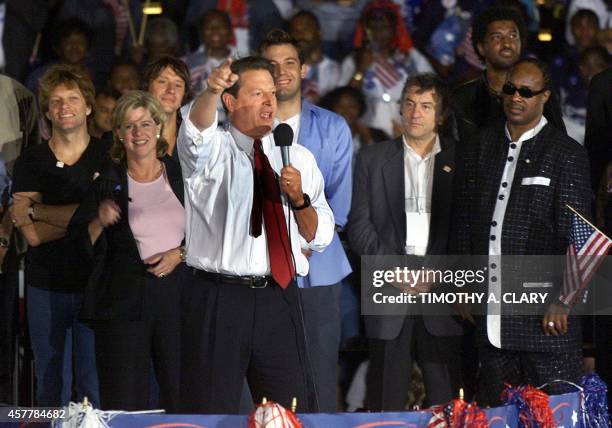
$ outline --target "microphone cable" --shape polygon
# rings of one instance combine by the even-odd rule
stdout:
[[[291,208],[291,204],[287,196],[284,196],[287,201],[287,222],[290,252],[292,261],[295,267],[296,275],[294,279],[296,286],[297,301],[299,320],[301,324],[303,336],[305,352],[303,370],[305,394],[308,400],[308,392],[310,388],[307,386],[310,378],[314,402],[314,412],[319,412],[320,406],[316,379],[310,356],[310,348],[307,331],[303,306],[303,302],[299,285],[297,279],[297,267],[293,251],[291,233],[291,216],[292,212]],[[310,376],[308,376],[308,371],[310,372]]]

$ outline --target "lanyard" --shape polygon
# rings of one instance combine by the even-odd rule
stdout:
[[[418,161],[416,168],[412,168],[412,164],[409,160],[408,164],[407,173],[410,183],[411,193],[407,200],[415,200],[416,212],[421,213],[425,213],[427,210],[427,191],[430,178],[427,170],[423,178],[423,182],[419,184],[419,168],[428,168],[433,158],[428,158],[430,159]],[[412,207],[406,207],[408,212],[412,212]]]

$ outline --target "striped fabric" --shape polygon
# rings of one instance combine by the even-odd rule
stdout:
[[[124,5],[118,0],[103,0],[104,3],[111,8],[113,16],[115,20],[115,53],[119,54],[128,30],[128,14],[126,9]]]
[[[375,75],[381,83],[387,90],[395,86],[400,80],[402,76],[396,69],[393,64],[386,60],[380,58],[374,61],[373,70]]]
[[[473,67],[480,70],[484,69],[484,66],[473,47],[472,40],[472,31],[471,26],[468,30],[464,39],[460,44],[457,49],[457,56],[463,56],[466,62]]]
[[[609,250],[612,245],[612,241],[605,235],[583,219],[583,218],[573,213],[572,224],[570,235],[570,243],[567,250],[566,257],[566,268],[564,274],[562,292],[560,296],[560,300],[567,305],[571,304],[576,298],[580,290],[587,285],[599,266],[604,260]]]

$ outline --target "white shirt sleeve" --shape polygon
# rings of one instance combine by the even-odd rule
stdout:
[[[345,86],[349,84],[356,70],[356,65],[353,57],[349,54],[343,61],[340,68],[340,76],[338,86]]]
[[[216,139],[215,136],[218,124],[218,113],[215,111],[215,117],[212,124],[207,128],[201,131],[196,127],[190,119],[189,114],[194,102],[193,101],[181,108],[181,113],[183,120],[178,133],[177,140],[177,149],[182,169],[183,177],[186,179],[196,174],[201,172],[209,161],[214,144]]]
[[[310,186],[304,190],[310,197],[312,206],[316,211],[318,219],[317,228],[314,239],[301,247],[306,248],[314,251],[321,252],[330,244],[333,238],[335,227],[335,220],[332,211],[325,198],[324,191],[324,180],[322,175],[315,162],[314,157],[312,157],[313,167],[311,169]]]
[[[413,63],[418,73],[428,73],[435,72],[429,61],[418,49],[414,48],[410,49],[409,58]]]

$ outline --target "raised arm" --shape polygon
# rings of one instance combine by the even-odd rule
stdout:
[[[230,67],[232,62],[230,57],[228,60],[220,66],[212,71],[208,77],[207,82],[207,89],[203,91],[201,95],[196,99],[191,109],[189,116],[191,121],[200,132],[212,125],[215,119],[216,111],[216,107],[224,89],[232,87],[239,77],[231,71]]]
[[[181,112],[184,119],[177,136],[177,146],[183,177],[187,180],[204,169],[207,162],[210,158],[212,148],[210,142],[214,140],[214,134],[217,127],[216,107],[224,89],[230,87],[238,80],[238,76],[230,71],[231,60],[229,58],[226,63],[213,70],[208,78],[208,87],[196,100],[182,108]]]

